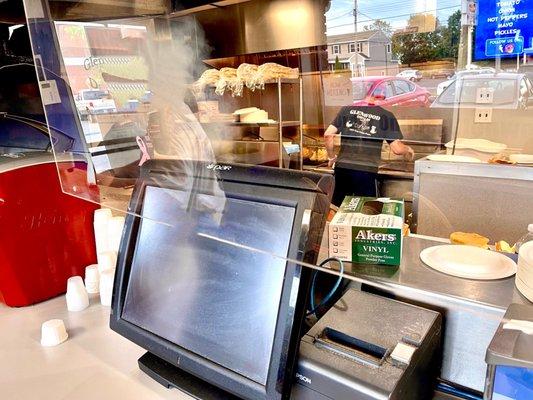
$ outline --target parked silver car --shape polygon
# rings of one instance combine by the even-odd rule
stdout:
[[[409,69],[401,72],[396,75],[397,77],[401,77],[402,78],[407,79],[413,82],[415,81],[417,82],[421,80],[423,76],[422,77],[422,73],[418,70],[413,69]]]
[[[465,108],[471,108],[488,106],[501,109],[526,109],[533,106],[533,84],[525,74],[509,73],[488,73],[490,74],[468,75],[459,78],[455,80],[436,98],[431,107],[450,108],[458,107]],[[484,102],[478,97],[481,93],[491,93],[493,98],[490,104]]]
[[[437,89],[437,97],[449,86],[457,79],[469,75],[477,75],[481,74],[494,73],[496,72],[494,68],[487,67],[485,68],[470,69],[458,71],[453,74],[449,76],[447,80],[438,84]]]

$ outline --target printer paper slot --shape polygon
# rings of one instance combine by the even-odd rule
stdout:
[[[385,348],[351,336],[331,328],[326,327],[319,336],[315,338],[315,345],[320,348],[331,351],[349,358],[357,362],[376,367],[381,365],[389,351]]]

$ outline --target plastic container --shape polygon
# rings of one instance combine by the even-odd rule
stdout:
[[[68,278],[75,275],[83,275],[85,266],[96,262],[96,256],[92,223],[94,210],[99,207],[95,204],[63,193],[58,176],[58,171],[51,153],[28,155],[20,158],[0,160],[0,290],[6,304],[13,307],[27,306],[65,293]],[[72,167],[69,178],[81,190],[98,193],[97,186],[88,187],[86,174],[83,170],[86,164],[75,162],[68,162]]]
[[[521,246],[522,245],[527,242],[532,241],[533,241],[533,224],[529,224],[528,227],[528,232],[524,235],[516,242],[515,247],[515,251],[518,253]]]

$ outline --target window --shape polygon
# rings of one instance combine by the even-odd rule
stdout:
[[[511,104],[517,101],[517,81],[513,79],[502,79],[490,78],[486,79],[465,78],[454,81],[443,93],[439,100],[440,104],[453,104],[457,106],[463,106],[472,104],[476,104],[477,91],[482,88],[492,89],[494,93],[494,98],[493,103],[495,106],[500,105]],[[459,86],[458,94],[456,99],[457,86]]]
[[[375,97],[380,96],[384,96],[384,98],[389,98],[394,96],[394,91],[391,82],[384,82],[379,85],[374,90],[372,95]]]
[[[349,49],[349,53],[355,53],[356,51],[356,45],[353,41],[352,43],[349,43],[348,47]]]
[[[335,54],[340,54],[340,45],[333,45],[332,48],[332,53]]]
[[[414,90],[414,84],[411,83],[403,80],[396,80],[395,79],[394,84],[396,90],[396,94],[399,95],[408,93]]]
[[[391,44],[387,44],[386,47],[386,49],[387,53],[391,53],[392,51]]]
[[[359,52],[359,53],[363,51],[363,43],[361,42],[357,42],[357,52]]]

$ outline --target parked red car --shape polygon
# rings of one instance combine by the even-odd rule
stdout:
[[[384,106],[398,106],[427,107],[431,104],[430,99],[430,92],[416,84],[406,79],[398,77],[392,77],[373,76],[365,77],[351,78],[353,89],[353,105],[358,106],[371,106],[375,105]]]

